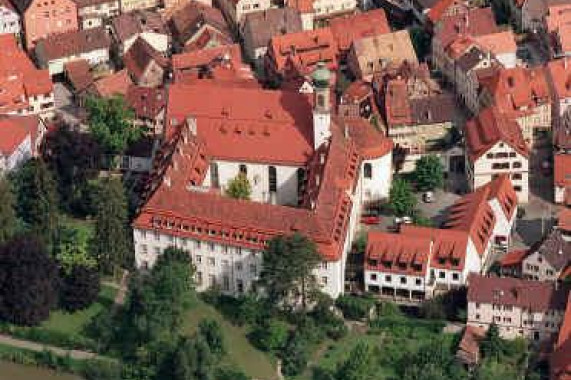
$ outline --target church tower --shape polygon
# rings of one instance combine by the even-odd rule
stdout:
[[[312,82],[314,89],[314,98],[313,123],[314,149],[316,149],[324,143],[330,138],[331,134],[330,128],[331,118],[330,89],[330,84],[331,74],[323,62],[319,62],[316,69],[312,75]]]

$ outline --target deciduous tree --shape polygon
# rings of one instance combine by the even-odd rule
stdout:
[[[138,140],[142,137],[143,133],[141,128],[133,125],[134,113],[126,104],[122,96],[115,96],[108,98],[98,98],[92,97],[87,100],[86,105],[88,116],[88,124],[93,135],[103,149],[108,153],[121,153],[126,149],[127,145]]]
[[[348,358],[338,367],[335,378],[338,380],[365,380],[372,379],[372,356],[370,347],[365,343],[359,342],[349,354]]]
[[[288,236],[279,236],[271,240],[263,254],[263,269],[260,276],[260,284],[264,287],[271,302],[277,305],[283,302],[287,303],[291,301],[296,302],[299,296],[305,309],[308,296],[315,291],[316,284],[312,273],[321,259],[314,242],[298,233]]]
[[[393,181],[390,192],[389,206],[394,214],[398,216],[410,216],[413,214],[417,201],[410,185],[407,181],[403,179],[398,178]]]
[[[230,197],[237,199],[242,199],[249,200],[251,195],[251,185],[246,175],[240,173],[233,179],[227,184],[226,194]]]
[[[60,290],[60,304],[63,309],[72,312],[84,309],[91,305],[97,299],[100,288],[100,280],[99,273],[94,266],[88,267],[81,265],[76,265],[71,268],[69,272],[62,274],[62,278]]]
[[[97,261],[96,259],[89,250],[89,241],[90,237],[86,230],[67,226],[60,226],[54,246],[55,257],[62,271],[66,274],[71,273],[72,269],[77,266],[82,266],[86,268],[97,268]]]
[[[200,322],[199,327],[199,333],[204,339],[207,343],[209,347],[211,352],[216,355],[223,355],[226,351],[223,333],[220,324],[216,320],[212,319],[205,319]]]
[[[33,236],[19,236],[7,242],[0,247],[0,319],[20,325],[36,325],[48,318],[51,310],[56,304],[57,300],[58,273],[56,264],[50,257],[41,241]]]
[[[444,168],[439,158],[435,155],[422,156],[417,162],[414,173],[414,178],[417,186],[420,191],[430,191],[443,186],[444,180]]]

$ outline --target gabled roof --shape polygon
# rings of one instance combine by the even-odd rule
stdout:
[[[434,39],[439,40],[444,49],[459,36],[463,35],[468,36],[478,36],[492,33],[499,32],[492,10],[489,6],[488,8],[477,8],[471,9],[466,13],[455,15],[442,19],[435,31]]]
[[[523,260],[530,254],[529,250],[525,249],[521,249],[519,250],[513,250],[502,256],[499,262],[502,267],[515,266],[521,266]]]
[[[92,84],[94,79],[92,74],[90,70],[90,65],[85,59],[81,59],[67,62],[64,66],[66,76],[72,86],[74,91],[79,92],[84,90]]]
[[[365,61],[373,59],[384,59],[395,65],[399,65],[406,61],[410,64],[418,64],[418,60],[408,30],[400,30],[395,32],[382,34],[370,37],[366,37],[355,40],[352,47],[358,59],[363,58]]]
[[[557,310],[561,311],[565,310],[569,287],[561,286],[557,288],[554,284],[536,281],[519,279],[507,277],[486,277],[473,273],[469,275],[468,284],[468,302],[484,304],[490,304],[509,305],[524,308],[536,312],[546,312],[550,310]]]
[[[484,50],[489,51],[493,54],[497,56],[503,54],[516,54],[517,47],[514,34],[512,30],[507,30],[493,33],[489,33],[473,37],[476,43],[478,43]]]
[[[54,60],[60,58],[74,56],[102,49],[107,50],[111,47],[111,40],[104,26],[77,31],[70,31],[57,34],[53,34],[37,42],[36,50],[36,54],[47,61]]]
[[[157,65],[166,70],[169,64],[168,59],[164,57],[161,53],[155,50],[146,40],[141,37],[139,37],[131,46],[124,56],[123,60],[125,67],[128,71],[135,79],[138,82],[151,62],[155,62]]]
[[[538,254],[554,268],[557,272],[564,270],[571,262],[571,243],[568,239],[564,237],[562,231],[558,229],[554,229],[543,241],[537,250]]]
[[[174,13],[170,21],[170,25],[174,35],[180,43],[184,44],[200,30],[205,25],[230,38],[230,33],[226,22],[220,10],[203,4],[197,1],[193,1]]]
[[[164,111],[166,107],[166,89],[152,88],[131,85],[128,90],[125,99],[128,105],[134,110],[136,117],[140,118],[155,119],[161,111]]]
[[[119,43],[123,43],[130,38],[138,34],[145,32],[166,35],[168,34],[161,17],[159,13],[143,10],[138,10],[127,13],[124,13],[112,19],[112,27]]]
[[[369,37],[381,34],[390,33],[391,30],[384,10],[380,8],[361,13],[334,18],[329,23],[333,35],[337,42],[338,48],[343,51],[349,50],[352,42],[360,38]]]
[[[246,162],[260,162],[278,164],[304,165],[313,153],[312,105],[306,96],[295,92],[266,90],[233,86],[223,89],[217,85],[201,81],[192,85],[174,84],[169,87],[166,129],[167,135],[171,134],[175,129],[189,117],[197,118],[198,137],[208,142],[208,155],[216,159]]]
[[[16,116],[0,115],[0,155],[5,156],[10,156],[22,143],[25,139],[34,135],[35,135],[39,120],[36,116]],[[31,146],[33,150],[33,141]]]
[[[272,37],[287,34],[300,32],[303,31],[301,17],[299,11],[293,8],[288,7],[263,10],[259,12],[251,12],[244,15],[243,28],[243,33],[247,35],[250,42],[254,48],[267,47]]]
[[[340,128],[342,133],[347,133],[347,136],[353,140],[357,150],[363,159],[374,159],[379,158],[388,154],[392,151],[393,145],[392,140],[388,138],[378,131],[375,128],[370,122],[362,118],[347,118],[349,119],[335,118],[335,124]]]
[[[567,154],[554,154],[554,185],[561,187],[571,187],[571,155]]]
[[[124,69],[117,72],[99,79],[90,86],[87,91],[97,96],[104,97],[109,97],[115,95],[121,95],[125,96],[127,92],[129,87],[133,84],[129,75],[126,69]]]
[[[520,128],[517,122],[503,114],[495,107],[488,107],[480,112],[478,116],[468,121],[465,128],[466,142],[466,147],[469,159],[474,162],[488,152],[492,147],[501,142],[507,144],[524,157],[529,157],[529,150],[525,142]]]
[[[555,349],[550,358],[550,364],[551,380],[571,380],[571,291],[567,301],[567,306],[560,329]]]
[[[559,101],[563,100],[567,98],[571,98],[571,60],[565,57],[558,59],[549,61],[547,65],[547,70],[550,76],[550,81],[553,85],[556,97]]]

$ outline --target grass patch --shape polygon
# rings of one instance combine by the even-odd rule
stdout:
[[[219,322],[223,331],[226,345],[227,355],[224,359],[226,365],[228,360],[234,365],[238,367],[251,377],[265,380],[276,379],[275,365],[271,359],[265,354],[252,346],[246,337],[248,332],[246,328],[233,325],[222,316],[216,309],[197,298],[187,313],[184,324],[184,332],[189,335],[195,333],[201,320],[206,318],[213,319]]]
[[[90,220],[78,218],[65,214],[60,214],[60,218],[59,222],[62,226],[72,228],[80,231],[86,234],[89,238],[93,237],[94,233],[95,224],[95,220]]]

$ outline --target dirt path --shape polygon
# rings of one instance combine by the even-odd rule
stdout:
[[[92,352],[77,350],[69,350],[58,347],[15,338],[7,335],[0,334],[0,344],[2,344],[18,348],[25,349],[37,352],[49,351],[58,356],[64,357],[69,355],[70,358],[78,360],[85,360],[99,358],[105,358]]]

